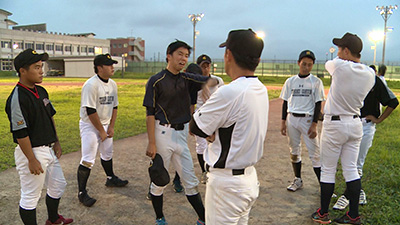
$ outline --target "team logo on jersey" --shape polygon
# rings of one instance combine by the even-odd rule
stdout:
[[[99,103],[102,105],[108,104],[112,104],[114,100],[114,96],[106,96],[102,97],[99,97]]]
[[[21,121],[17,121],[17,125],[20,126],[24,124],[24,120],[19,120]]]
[[[50,102],[51,101],[47,98],[44,98],[43,100],[44,106],[47,106]]]

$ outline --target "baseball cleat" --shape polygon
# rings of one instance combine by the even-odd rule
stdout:
[[[288,191],[291,191],[295,192],[297,190],[302,188],[303,187],[303,183],[301,178],[296,177],[293,181],[287,188]]]
[[[147,201],[148,200],[151,200],[152,199],[150,191],[149,191],[146,196]]]
[[[49,220],[46,221],[45,225],[58,225],[69,224],[73,222],[73,219],[69,218],[65,218],[61,215],[57,215],[60,217],[53,223]]]
[[[91,207],[97,200],[93,198],[92,198],[88,195],[86,191],[84,192],[79,192],[78,196],[79,200],[84,206]]]
[[[123,187],[127,185],[129,183],[128,180],[122,180],[116,176],[111,177],[113,178],[107,178],[107,180],[105,186],[110,187]]]
[[[205,225],[205,222],[199,219],[198,219],[196,223],[196,225]]]
[[[361,189],[360,193],[359,202],[360,205],[364,205],[367,204],[366,194],[365,194],[364,190]]]
[[[322,216],[320,213],[321,208],[318,209],[318,210],[311,215],[312,220],[318,223],[323,224],[330,224],[331,222],[330,218],[329,220],[329,215],[328,213],[324,213]]]
[[[165,217],[161,217],[163,218],[156,219],[155,225],[167,225],[168,224],[165,219]]]
[[[174,189],[176,193],[179,193],[183,191],[184,189],[180,181],[181,180],[174,180],[173,183]]]
[[[207,172],[203,172],[201,176],[200,181],[202,184],[206,184],[207,180]]]
[[[359,216],[355,218],[354,219],[349,216],[347,211],[342,217],[334,219],[334,222],[341,224],[353,224],[358,225],[362,224],[360,216]]]
[[[337,201],[333,207],[333,209],[338,210],[343,210],[349,205],[349,201],[343,194]]]

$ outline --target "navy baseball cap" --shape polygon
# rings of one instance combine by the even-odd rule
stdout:
[[[110,54],[100,54],[102,55],[97,55],[94,60],[94,64],[95,66],[106,65],[111,65],[119,63],[117,61],[112,59]]]
[[[196,74],[202,75],[202,71],[201,67],[198,64],[192,63],[191,64],[190,63],[186,69],[186,72]]]
[[[19,73],[19,69],[27,65],[30,65],[39,61],[44,61],[48,60],[49,56],[47,53],[39,54],[34,50],[32,49],[26,49],[26,50],[20,53],[14,60],[14,66],[17,72]]]
[[[312,51],[308,50],[305,50],[300,53],[298,61],[301,61],[302,58],[307,57],[312,59],[314,64],[316,59],[314,53]]]
[[[168,171],[165,169],[162,157],[157,153],[156,153],[155,157],[150,163],[150,165],[148,169],[151,181],[158,186],[163,186],[167,185],[170,181],[170,177]]]
[[[212,64],[210,63],[212,62],[210,57],[207,55],[203,54],[201,55],[197,58],[197,62],[195,62],[199,65],[204,62]]]
[[[363,47],[363,45],[362,41],[356,34],[352,34],[348,32],[341,38],[335,38],[331,41],[337,46],[342,47],[346,47],[353,53],[357,54],[361,52]]]
[[[251,29],[246,29],[248,30],[241,29],[243,30],[234,30],[230,31],[227,40],[219,45],[220,48],[225,47],[231,51],[235,53],[253,58],[260,58],[264,45],[263,40],[257,36],[255,32]]]

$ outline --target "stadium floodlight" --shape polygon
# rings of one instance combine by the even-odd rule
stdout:
[[[383,45],[382,62],[382,64],[384,64],[385,54],[386,39],[387,27],[387,22],[390,17],[393,13],[393,10],[395,10],[399,7],[396,5],[393,6],[391,5],[387,6],[377,6],[376,9],[376,11],[377,9],[384,20],[385,21],[384,26],[384,30]]]
[[[370,39],[374,44],[375,45],[370,48],[374,50],[374,54],[373,65],[375,65],[376,61],[376,50],[377,42],[383,40],[384,36],[383,32],[374,31],[370,32],[368,36],[369,36]]]
[[[260,39],[264,39],[265,35],[266,34],[262,31],[257,31],[259,32],[256,32],[257,37],[262,38]]]
[[[195,45],[196,33],[197,35],[196,31],[196,27],[195,29],[197,22],[201,21],[201,20],[204,16],[204,14],[202,13],[198,14],[189,14],[188,17],[191,21],[193,25],[193,62],[195,62]]]

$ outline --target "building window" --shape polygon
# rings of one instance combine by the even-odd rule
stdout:
[[[81,51],[82,53],[86,53],[87,51],[87,47],[81,47]]]
[[[65,51],[67,52],[71,52],[71,46],[65,46]]]
[[[25,49],[22,47],[24,47],[22,42],[17,42],[19,41],[15,42],[14,41],[13,48],[16,49]]]
[[[94,53],[94,47],[89,47],[88,50],[89,53]]]
[[[127,42],[126,44],[125,42],[123,46],[125,47],[123,48],[125,48],[129,47],[128,46]]]
[[[122,44],[118,44],[118,48],[122,48]]]
[[[52,44],[46,44],[46,51],[54,51],[54,45]]]
[[[80,53],[80,46],[77,46],[77,52]]]
[[[113,48],[117,48],[117,44],[113,44]]]
[[[8,61],[4,60],[2,61],[1,64],[2,71],[11,71],[12,69],[13,68],[11,59],[6,60]]]
[[[102,51],[102,48],[100,47],[96,47],[94,48],[95,52],[96,55],[104,53]]]
[[[56,51],[62,51],[63,50],[62,45],[56,45],[55,47]]]
[[[28,48],[33,49],[34,48],[34,44],[32,43],[25,43],[25,49],[30,49]]]
[[[11,42],[9,41],[1,41],[1,48],[11,48]]]
[[[44,44],[36,44],[36,50],[44,50]]]

